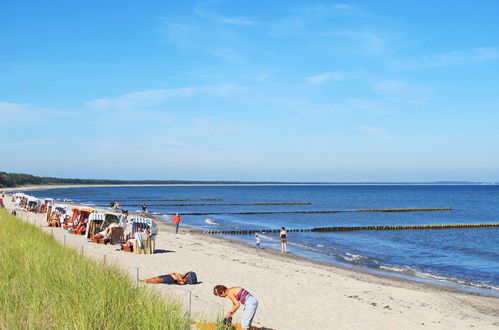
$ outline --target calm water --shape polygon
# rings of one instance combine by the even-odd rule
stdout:
[[[183,224],[202,229],[278,229],[283,226],[296,229],[332,226],[393,225],[499,222],[499,185],[469,185],[465,186],[249,186],[99,187],[51,189],[35,192],[36,197],[68,198],[76,202],[107,206],[111,200],[119,200],[128,211],[137,211],[143,202],[149,205],[148,209],[152,213],[171,214],[176,212],[189,213],[212,213],[207,215],[186,215],[182,217]],[[339,232],[327,233],[293,232],[288,235],[288,251],[311,259],[360,267],[376,271],[387,271],[451,283],[460,283],[470,288],[488,288],[493,290],[488,294],[499,295],[499,228]],[[452,207],[452,211],[383,213],[377,212],[358,212],[323,214],[232,214],[239,212],[339,210],[398,208],[435,208]],[[281,248],[276,234],[262,234],[263,247]],[[306,205],[219,205],[229,204],[270,203],[268,202],[312,202]],[[152,201],[156,199],[215,199],[219,200],[165,201]],[[251,235],[230,237],[253,243],[255,238]],[[170,216],[163,214],[164,221],[170,221]]]

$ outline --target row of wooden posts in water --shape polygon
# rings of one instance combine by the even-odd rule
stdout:
[[[309,202],[269,202],[267,203],[210,203],[176,204],[146,204],[148,207],[153,206],[171,206],[169,207],[178,206],[242,206],[246,205],[251,206],[262,206],[269,205],[267,206],[278,205],[309,205],[313,203]],[[124,203],[120,206],[140,206],[144,204],[130,204]],[[94,205],[104,206],[108,204],[101,204],[98,203]]]
[[[440,224],[418,225],[377,226],[356,226],[334,227],[322,227],[307,229],[287,229],[287,232],[343,232],[348,231],[371,230],[406,230],[410,229],[414,230],[431,229],[441,229],[464,228],[496,227],[499,227],[499,223],[473,223],[469,224]],[[193,231],[209,234],[241,235],[260,233],[279,233],[281,229],[275,229],[271,230],[267,229],[262,229],[260,230],[195,230]]]
[[[428,211],[447,211],[453,209],[449,207],[444,208],[414,208],[392,209],[367,209],[345,210],[321,210],[299,211],[264,211],[242,212],[177,212],[181,215],[226,215],[228,214],[237,215],[268,214],[330,214],[335,213],[358,212],[405,212]],[[166,212],[165,215],[169,215]]]

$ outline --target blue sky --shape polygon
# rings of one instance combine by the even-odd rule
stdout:
[[[293,1],[51,1],[2,1],[0,7],[0,170],[47,176],[128,179],[332,181],[419,181],[452,180],[499,181],[499,1],[378,1],[334,2]]]

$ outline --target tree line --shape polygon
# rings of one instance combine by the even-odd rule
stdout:
[[[253,182],[231,181],[193,181],[171,180],[118,180],[96,179],[59,178],[51,177],[41,177],[28,174],[0,172],[0,188],[7,188],[31,185],[48,185],[81,184],[128,184],[227,184],[250,183],[265,183],[263,182]],[[264,182],[267,183],[277,183],[275,182]]]

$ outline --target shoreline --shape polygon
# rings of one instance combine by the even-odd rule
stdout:
[[[310,263],[310,266],[316,266],[320,267],[344,270],[376,277],[386,280],[400,281],[409,284],[420,285],[424,287],[430,287],[441,290],[487,297],[499,298],[499,291],[487,288],[482,288],[471,286],[467,289],[467,285],[458,283],[446,282],[441,282],[437,280],[427,279],[408,274],[399,273],[391,271],[378,270],[373,268],[363,267],[355,265],[351,265],[344,263],[334,263],[323,261],[310,259],[294,253],[283,254],[277,249],[267,247],[258,252],[273,258],[286,258],[285,260],[295,261],[305,263]],[[189,234],[196,236],[200,239],[214,240],[221,244],[229,244],[245,249],[255,249],[252,245],[243,241],[211,235],[205,235],[201,233],[187,229]],[[491,294],[487,294],[481,291],[491,291]]]
[[[267,246],[262,252],[273,258],[288,258],[292,260],[307,263],[317,266],[335,268],[382,278],[389,280],[399,281],[433,287],[436,289],[447,290],[454,292],[487,297],[499,298],[499,291],[493,288],[470,285],[460,283],[421,277],[394,271],[378,269],[338,262],[336,263],[311,259],[291,252],[284,255],[278,250]],[[232,244],[243,248],[254,249],[253,245],[243,241],[212,235],[207,235],[194,231],[189,231],[189,234],[196,235],[202,239],[206,237],[222,242],[226,241]]]
[[[427,277],[391,270],[378,269],[369,267],[345,263],[316,260],[292,253],[288,253],[286,257],[304,262],[308,262],[326,267],[332,267],[374,276],[379,276],[394,280],[405,281],[427,285],[446,290],[451,290],[463,293],[491,297],[499,297],[499,292],[496,288],[462,283],[457,280],[432,278],[430,274],[421,274],[429,276]],[[129,187],[140,186],[227,186],[235,185],[242,186],[261,186],[261,184],[169,184],[141,184],[139,185],[90,185],[52,186],[42,186],[36,187],[26,186],[21,190],[31,190],[35,191],[56,188],[103,187],[116,187],[125,186]],[[253,245],[244,241],[226,237],[204,234],[195,229],[188,226],[183,226],[184,230],[199,238],[208,238],[218,240],[221,242],[229,242],[238,246],[249,248],[254,248]],[[58,204],[64,204],[76,206],[89,207],[102,211],[108,211],[108,209],[91,204],[78,204],[72,201],[66,203],[58,202]],[[165,222],[160,215],[154,214],[150,214],[146,217],[153,218],[161,229],[162,224],[168,228],[169,224]],[[266,247],[262,253],[268,253],[270,257],[281,256],[281,252],[277,249]],[[293,186],[307,185],[309,184],[281,184]],[[130,216],[140,216],[135,212],[130,212]],[[342,184],[318,184],[321,185],[344,185]],[[355,185],[372,185],[370,184],[352,184]],[[19,190],[11,187],[10,191]],[[395,185],[406,185],[404,184],[392,184]],[[427,185],[425,184],[414,184],[417,185]],[[7,192],[9,190],[3,189]]]
[[[248,289],[261,303],[255,319],[255,325],[281,329],[318,329],[335,327],[353,329],[414,328],[424,325],[439,329],[479,327],[485,329],[499,327],[499,298],[461,291],[453,288],[353,270],[326,263],[318,262],[290,254],[283,255],[278,251],[268,248],[258,250],[245,242],[193,233],[185,226],[177,236],[173,232],[173,225],[157,221],[160,228],[157,240],[157,253],[153,255],[136,255],[119,251],[113,246],[88,243],[82,236],[66,235],[64,229],[40,227],[47,232],[52,232],[55,238],[77,249],[84,246],[85,254],[99,261],[105,255],[108,261],[119,265],[133,276],[135,267],[140,267],[140,279],[173,272],[196,271],[201,284],[192,286],[147,285],[152,289],[166,295],[172,294],[185,301],[187,292],[192,294],[192,310],[198,320],[213,320],[223,311],[227,311],[231,302],[213,296],[211,289],[215,284],[239,285]],[[29,221],[36,221],[37,226],[46,226],[43,214],[21,213]],[[239,320],[242,311],[235,314],[235,321]],[[5,205],[12,208],[9,197]]]

